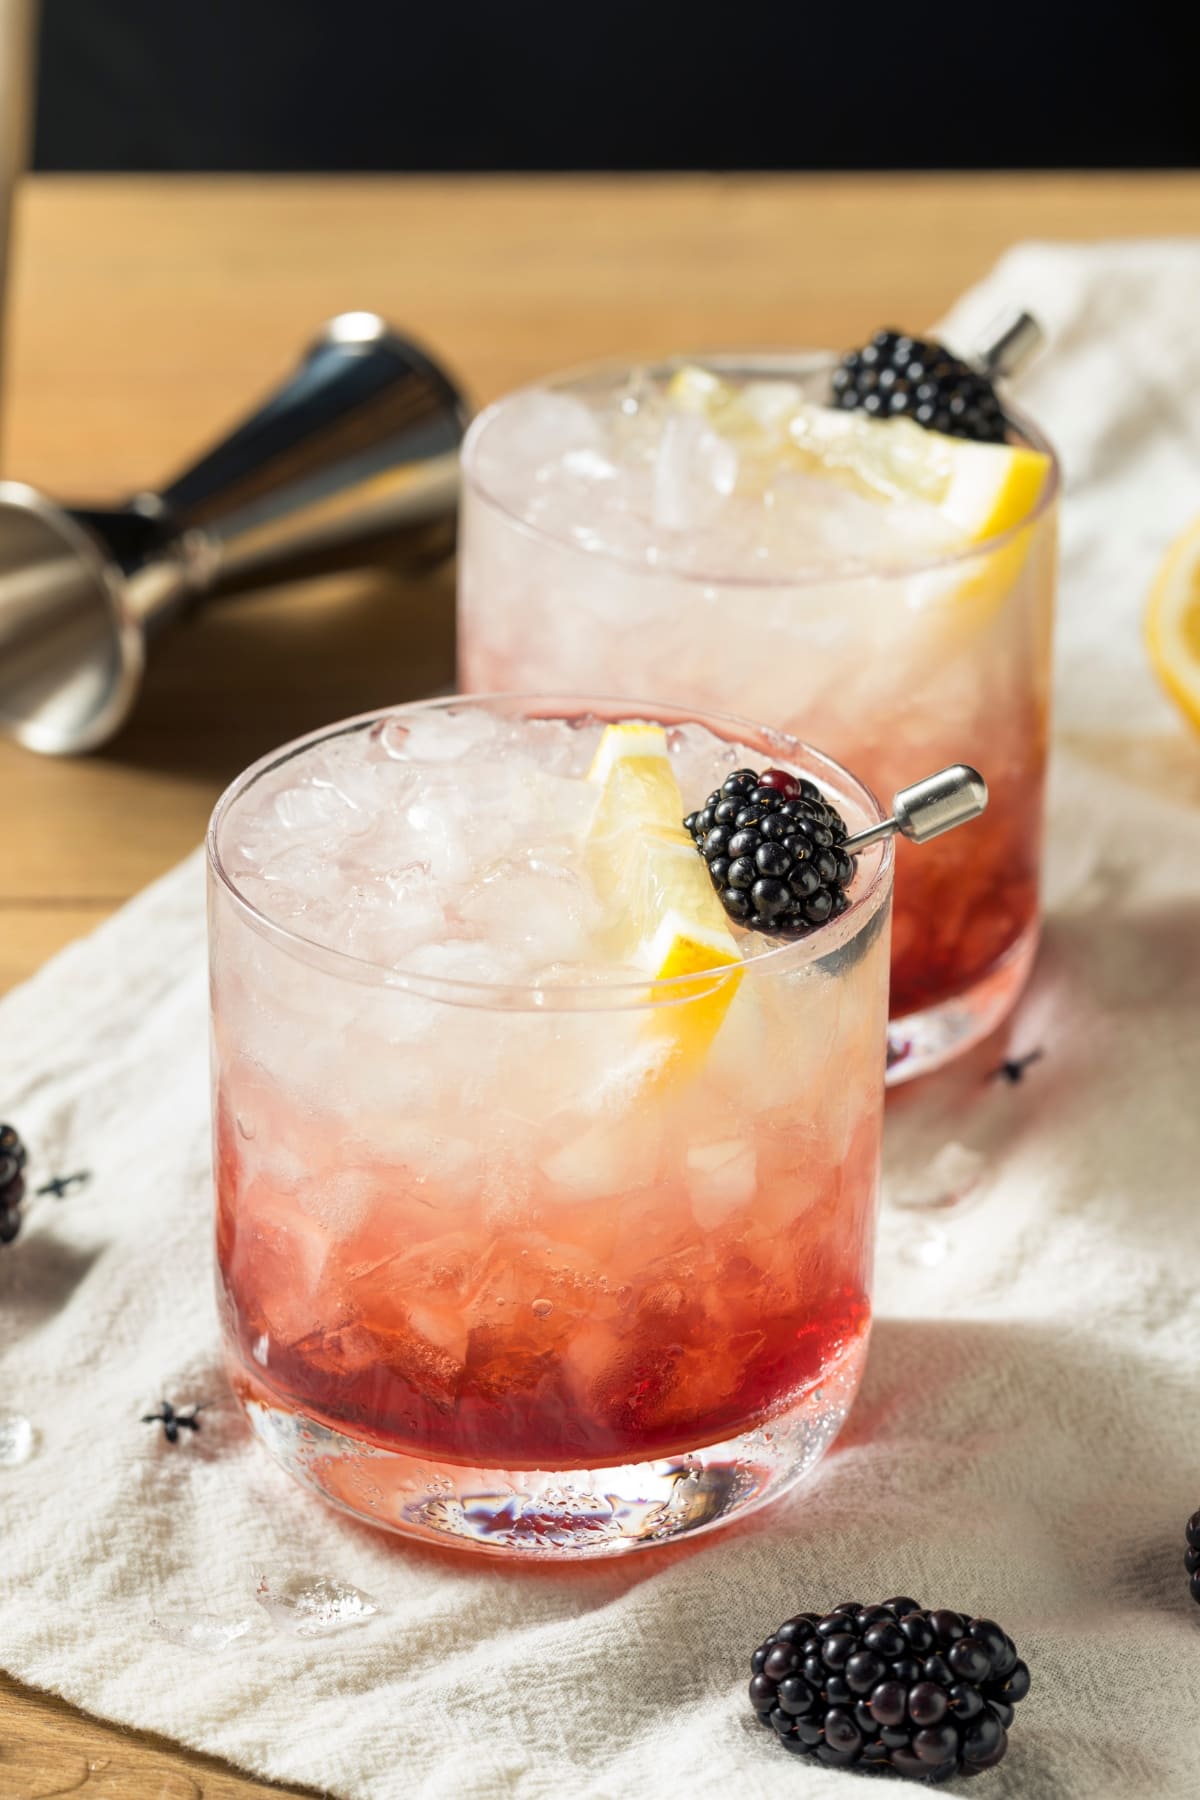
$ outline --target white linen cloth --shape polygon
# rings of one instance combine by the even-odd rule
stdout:
[[[1200,243],[1018,248],[954,314],[961,341],[1008,301],[1030,306],[1047,324],[1051,344],[1021,391],[1063,453],[1067,474],[1050,903],[1045,950],[1014,1034],[1015,1048],[1045,1047],[1019,1086],[961,1074],[894,1109],[892,1173],[897,1192],[920,1193],[939,1118],[979,1177],[969,1204],[940,1218],[943,1239],[912,1213],[884,1209],[875,1334],[864,1389],[841,1443],[802,1492],[753,1520],[680,1549],[546,1572],[426,1550],[355,1525],[292,1484],[253,1442],[223,1387],[211,1290],[202,861],[195,855],[0,1005],[0,1112],[26,1134],[40,1174],[89,1165],[95,1179],[63,1201],[40,1200],[13,1252],[0,1255],[0,1409],[29,1415],[39,1436],[32,1460],[0,1471],[0,1662],[17,1677],[101,1714],[351,1800],[677,1796],[848,1796],[849,1777],[788,1758],[748,1715],[747,1659],[756,1642],[793,1610],[902,1592],[1000,1619],[1034,1671],[1005,1762],[976,1791],[994,1800],[1200,1794],[1200,1650],[1182,1562],[1184,1520],[1200,1500],[1196,1174],[1200,1166],[1200,747],[1157,693],[1138,638],[1145,590],[1168,540],[1200,510]],[[358,1585],[385,1609],[367,1624],[326,1639],[277,1635],[252,1598],[258,1569],[275,1582],[306,1571]],[[198,1612],[254,1624],[221,1653],[197,1653],[152,1636],[149,1619]],[[176,1447],[139,1419],[163,1397],[221,1400]]]

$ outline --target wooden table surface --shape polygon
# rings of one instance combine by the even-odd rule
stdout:
[[[884,322],[917,329],[933,321],[1017,239],[1187,234],[1200,228],[1200,174],[1157,175],[323,179],[42,177],[29,181],[19,204],[2,472],[74,499],[118,495],[157,482],[220,430],[285,369],[322,319],[348,308],[374,309],[426,341],[482,400],[549,369],[592,357],[721,345],[852,344]],[[360,576],[275,593],[202,616],[161,647],[133,723],[107,751],[81,761],[41,760],[0,741],[4,828],[0,873],[0,991],[20,979],[177,860],[198,841],[218,790],[254,756],[307,727],[442,686],[452,677],[452,573],[417,584]],[[0,1794],[11,1800],[75,1791],[99,1800],[239,1800],[274,1790],[164,1743],[101,1724],[0,1677]]]

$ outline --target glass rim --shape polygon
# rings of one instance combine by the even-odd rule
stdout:
[[[723,573],[650,564],[616,550],[591,548],[558,531],[527,521],[480,480],[476,466],[478,445],[503,408],[519,396],[539,391],[572,389],[587,379],[628,375],[640,370],[656,376],[694,363],[724,374],[805,375],[836,364],[836,354],[828,351],[721,350],[636,359],[613,357],[577,365],[504,392],[476,414],[465,435],[460,457],[463,484],[512,527],[532,540],[633,571],[645,579],[665,579],[694,585],[768,591],[889,581],[948,571],[994,554],[1038,522],[1057,500],[1061,485],[1061,465],[1053,445],[1021,410],[1006,403],[1003,411],[1025,444],[1049,458],[1050,473],[1030,511],[1007,529],[955,550],[872,567],[822,572],[806,568],[792,573]]]
[[[876,858],[865,887],[839,917],[799,939],[784,939],[742,962],[668,977],[606,983],[469,981],[398,968],[327,946],[268,915],[243,894],[222,856],[220,834],[238,802],[257,781],[317,743],[368,729],[378,722],[407,714],[472,706],[519,713],[524,717],[568,720],[591,716],[599,722],[642,721],[670,725],[697,724],[724,738],[821,777],[837,792],[839,786],[860,805],[868,825],[889,817],[869,786],[836,760],[789,734],[730,714],[714,713],[680,704],[590,696],[552,696],[514,693],[465,694],[432,697],[368,711],[303,734],[258,758],[228,784],[214,806],[205,837],[207,869],[244,924],[294,958],[350,982],[484,1010],[562,1012],[649,1010],[698,1000],[720,987],[733,973],[789,971],[828,956],[870,927],[890,889],[895,854],[891,836],[860,853],[860,862]]]

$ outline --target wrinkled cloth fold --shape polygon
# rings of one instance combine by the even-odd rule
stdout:
[[[1139,639],[1145,592],[1168,541],[1200,508],[1200,243],[1021,246],[954,310],[948,334],[966,346],[1005,303],[1029,306],[1048,326],[1049,346],[1021,385],[1021,399],[1057,443],[1067,469],[1045,945],[1011,1043],[1044,1052],[1017,1083],[986,1079],[977,1061],[892,1107],[873,1341],[864,1389],[839,1445],[803,1490],[753,1520],[672,1550],[546,1572],[408,1546],[337,1515],[289,1481],[253,1442],[223,1382],[212,1289],[202,861],[199,852],[0,1003],[0,1114],[20,1125],[40,1173],[91,1168],[89,1186],[36,1202],[19,1243],[0,1255],[0,1409],[33,1420],[36,1454],[0,1472],[0,1665],[89,1710],[348,1800],[560,1800],[564,1797],[847,1795],[847,1776],[788,1758],[751,1717],[745,1692],[751,1648],[791,1611],[898,1593],[999,1619],[1034,1672],[1003,1763],[977,1791],[994,1800],[1063,1800],[1200,1794],[1200,1654],[1182,1561],[1184,1520],[1200,1501],[1200,1467],[1192,1445],[1200,1323],[1193,1243],[1200,1148],[1200,749],[1154,686]],[[378,1616],[336,1636],[305,1639],[273,1629],[254,1589],[307,1574],[355,1584],[380,1605]],[[150,1625],[200,1613],[248,1627],[223,1649],[195,1651],[164,1641]],[[163,1400],[212,1403],[176,1446],[141,1419]],[[945,1170],[971,1172],[959,1204],[930,1208]]]

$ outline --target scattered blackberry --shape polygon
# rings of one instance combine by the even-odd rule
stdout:
[[[830,1766],[892,1773],[932,1783],[992,1767],[1004,1756],[1014,1707],[1030,1689],[1029,1671],[1006,1634],[994,1623],[943,1609],[925,1610],[909,1597],[898,1597],[873,1606],[845,1602],[823,1617],[808,1611],[787,1620],[753,1653],[750,1699],[762,1723],[774,1729],[785,1749]]]
[[[861,409],[878,418],[905,416],[927,429],[980,442],[1002,443],[1006,437],[1006,423],[1001,405],[989,379],[936,342],[922,340],[890,330],[882,330],[864,347],[846,353],[832,378],[834,405],[845,410]]]
[[[840,848],[847,834],[845,822],[812,781],[774,768],[759,774],[746,768],[732,773],[700,809],[683,820],[707,866],[727,915],[743,926],[788,937],[803,936],[847,909],[849,901],[846,891],[855,873],[855,859]]]
[[[25,1191],[23,1171],[26,1160],[26,1151],[16,1130],[8,1124],[0,1124],[0,1245],[11,1243],[19,1233],[21,1221],[20,1209]]]
[[[1189,1519],[1186,1530],[1186,1535],[1188,1548],[1185,1555],[1185,1567],[1190,1578],[1190,1591],[1193,1599],[1200,1604],[1200,1511],[1196,1511]]]

